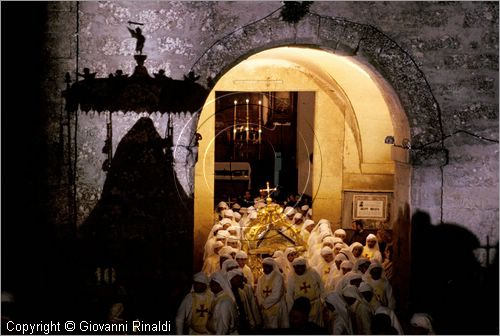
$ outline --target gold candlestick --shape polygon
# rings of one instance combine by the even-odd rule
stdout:
[[[249,99],[246,99],[246,129],[245,127],[246,133],[246,141],[248,144],[249,138]]]
[[[233,141],[237,140],[236,139],[236,115],[237,111],[236,110],[237,100],[234,100],[234,114],[233,131]]]
[[[260,99],[258,102],[259,106],[258,117],[258,143],[261,144],[261,132],[262,134],[261,124],[262,106],[262,102]]]

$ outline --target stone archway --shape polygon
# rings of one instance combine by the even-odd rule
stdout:
[[[401,139],[409,135],[413,150],[410,158],[395,157],[395,200],[396,214],[394,232],[395,242],[395,269],[400,269],[394,282],[402,284],[400,292],[396,294],[403,300],[407,298],[408,292],[410,256],[410,223],[412,167],[422,165],[422,157],[419,147],[426,146],[426,157],[440,162],[443,158],[439,146],[443,138],[442,127],[435,122],[441,120],[439,107],[422,72],[408,54],[390,38],[372,26],[358,24],[340,19],[323,17],[309,13],[302,21],[294,25],[283,22],[278,15],[271,16],[244,27],[220,40],[209,48],[199,59],[191,69],[201,78],[202,83],[211,88],[231,68],[248,57],[261,51],[282,46],[297,46],[321,49],[336,54],[349,56],[381,76],[374,79],[381,86],[395,93],[393,97],[387,97],[392,104],[399,105],[404,115],[392,115],[393,124],[406,124],[409,134],[399,133],[396,127],[394,137]],[[428,144],[434,144],[434,150]]]
[[[325,50],[335,54],[353,56],[376,70],[395,91],[408,118],[413,147],[440,141],[442,137],[442,132],[435,122],[440,119],[439,106],[422,72],[407,52],[394,41],[373,26],[360,24],[337,18],[324,17],[309,13],[299,23],[292,25],[281,20],[278,12],[271,16],[244,27],[216,42],[198,59],[191,69],[200,77],[200,82],[210,88],[228,70],[247,57],[260,51],[281,46],[305,46]]]

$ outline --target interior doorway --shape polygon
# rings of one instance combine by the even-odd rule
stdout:
[[[221,201],[234,203],[248,191],[255,197],[259,195],[259,189],[265,187],[267,182],[278,189],[272,195],[277,202],[284,202],[289,194],[304,194],[310,197],[310,182],[307,178],[313,143],[312,130],[300,126],[306,119],[308,124],[312,124],[314,113],[314,95],[309,92],[286,91],[246,92],[215,91],[215,130],[214,197],[214,205]]]

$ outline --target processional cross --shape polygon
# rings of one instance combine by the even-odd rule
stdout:
[[[269,204],[272,200],[270,197],[271,192],[273,192],[277,190],[277,187],[271,188],[270,189],[269,182],[266,182],[267,188],[263,189],[260,189],[260,192],[266,191],[267,192],[267,196],[266,200]]]

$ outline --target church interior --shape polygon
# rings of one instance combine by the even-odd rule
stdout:
[[[101,326],[121,323],[170,321],[168,333],[187,333],[177,330],[181,304],[194,289],[193,278],[208,279],[208,293],[224,268],[216,239],[225,231],[220,250],[243,254],[255,280],[249,286],[256,296],[270,258],[276,261],[285,287],[294,283],[297,261],[284,260],[291,248],[310,270],[322,264],[325,251],[332,252],[320,294],[321,311],[308,317],[322,329],[301,329],[303,334],[335,334],[336,321],[328,311],[329,294],[340,290],[329,284],[337,255],[345,252],[352,267],[361,258],[384,265],[384,278],[391,290],[396,306],[389,305],[399,322],[392,330],[400,334],[416,334],[413,316],[424,313],[430,316],[436,334],[498,334],[499,327],[498,42],[498,2],[360,2],[326,1],[317,2],[123,1],[2,2],[2,222],[2,333],[15,333],[18,325],[35,322],[92,321]],[[256,327],[243,328],[241,305],[237,332],[251,334],[296,334],[289,325],[276,327],[263,317]],[[361,244],[368,249],[367,236],[376,237],[380,260],[369,253],[354,257],[352,253],[355,235],[364,234]],[[353,320],[349,334],[363,333]],[[340,239],[325,248],[324,240]],[[215,319],[215,308],[205,318]],[[216,333],[207,326],[203,333]]]

